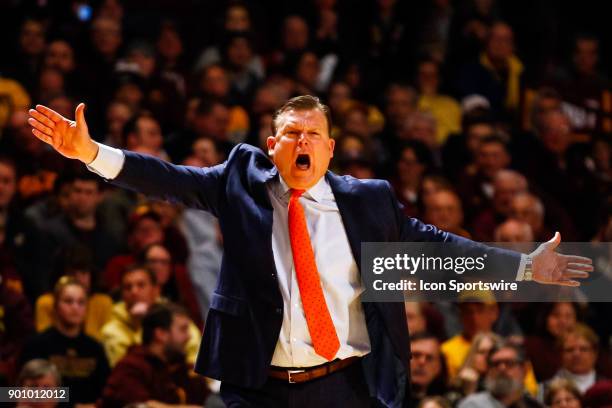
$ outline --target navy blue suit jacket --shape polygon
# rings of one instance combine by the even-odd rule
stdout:
[[[214,167],[204,168],[174,165],[152,157],[125,151],[125,162],[121,171],[111,183],[160,198],[208,211],[217,215],[224,238],[224,252],[219,279],[212,300],[195,369],[200,374],[241,386],[255,388],[262,386],[268,377],[268,371],[281,328],[283,315],[283,300],[279,289],[271,244],[273,212],[265,184],[279,175],[276,168],[262,150],[242,143],[233,149],[227,161]],[[469,248],[483,250],[484,246],[403,216],[388,182],[380,180],[360,180],[347,176],[338,176],[329,171],[325,176],[333,191],[356,264],[360,264],[361,242],[427,241],[456,242]],[[410,352],[407,325],[403,303],[363,303],[372,352],[362,360],[371,395],[387,406],[401,407],[408,389]],[[503,253],[496,256],[507,256],[510,269],[516,271],[519,261],[519,254]]]

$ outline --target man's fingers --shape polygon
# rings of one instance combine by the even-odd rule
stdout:
[[[65,119],[64,117],[55,111],[43,105],[36,105],[36,110],[47,117],[54,122],[57,123]]]
[[[44,142],[48,144],[53,145],[53,141],[52,137],[48,136],[48,135],[43,133],[38,130],[33,128],[32,131],[33,134],[39,139]]]
[[[592,264],[578,263],[571,262],[567,264],[567,268],[577,270],[591,272],[595,269],[594,268]]]
[[[43,133],[51,137],[53,136],[53,130],[49,127],[35,119],[35,118],[30,117],[32,118],[28,118],[28,123],[33,127]]]
[[[588,278],[589,274],[588,272],[572,269],[567,269],[563,274],[564,278],[581,279]]]
[[[77,123],[78,126],[82,126],[86,125],[84,113],[85,109],[85,105],[84,103],[80,103],[76,108],[75,113],[75,119]]]
[[[46,116],[37,111],[33,109],[30,109],[29,112],[30,116],[42,123],[51,128],[55,128],[55,122],[54,122]]]
[[[589,264],[589,265],[593,263],[592,259],[585,257],[574,255],[562,255],[562,256],[566,262],[570,263]]]

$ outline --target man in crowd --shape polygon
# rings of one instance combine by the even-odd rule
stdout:
[[[161,407],[201,407],[209,392],[204,379],[194,374],[186,364],[184,352],[191,335],[190,327],[192,323],[185,310],[171,303],[153,305],[142,320],[142,345],[134,345],[114,368],[108,380],[99,403],[99,407],[113,407],[124,406],[131,403],[146,403],[150,406]]]

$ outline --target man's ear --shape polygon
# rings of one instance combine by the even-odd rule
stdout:
[[[266,139],[266,143],[268,148],[268,155],[272,156],[273,154],[274,148],[276,144],[276,137],[272,135],[271,135]]]
[[[330,138],[329,140],[330,154],[330,158],[332,158],[334,157],[335,139]]]

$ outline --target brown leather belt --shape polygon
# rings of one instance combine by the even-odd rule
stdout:
[[[283,380],[289,383],[301,383],[323,377],[343,369],[360,359],[360,357],[353,356],[345,359],[332,361],[319,366],[299,368],[285,368],[272,366],[269,371],[269,376],[273,378]]]

